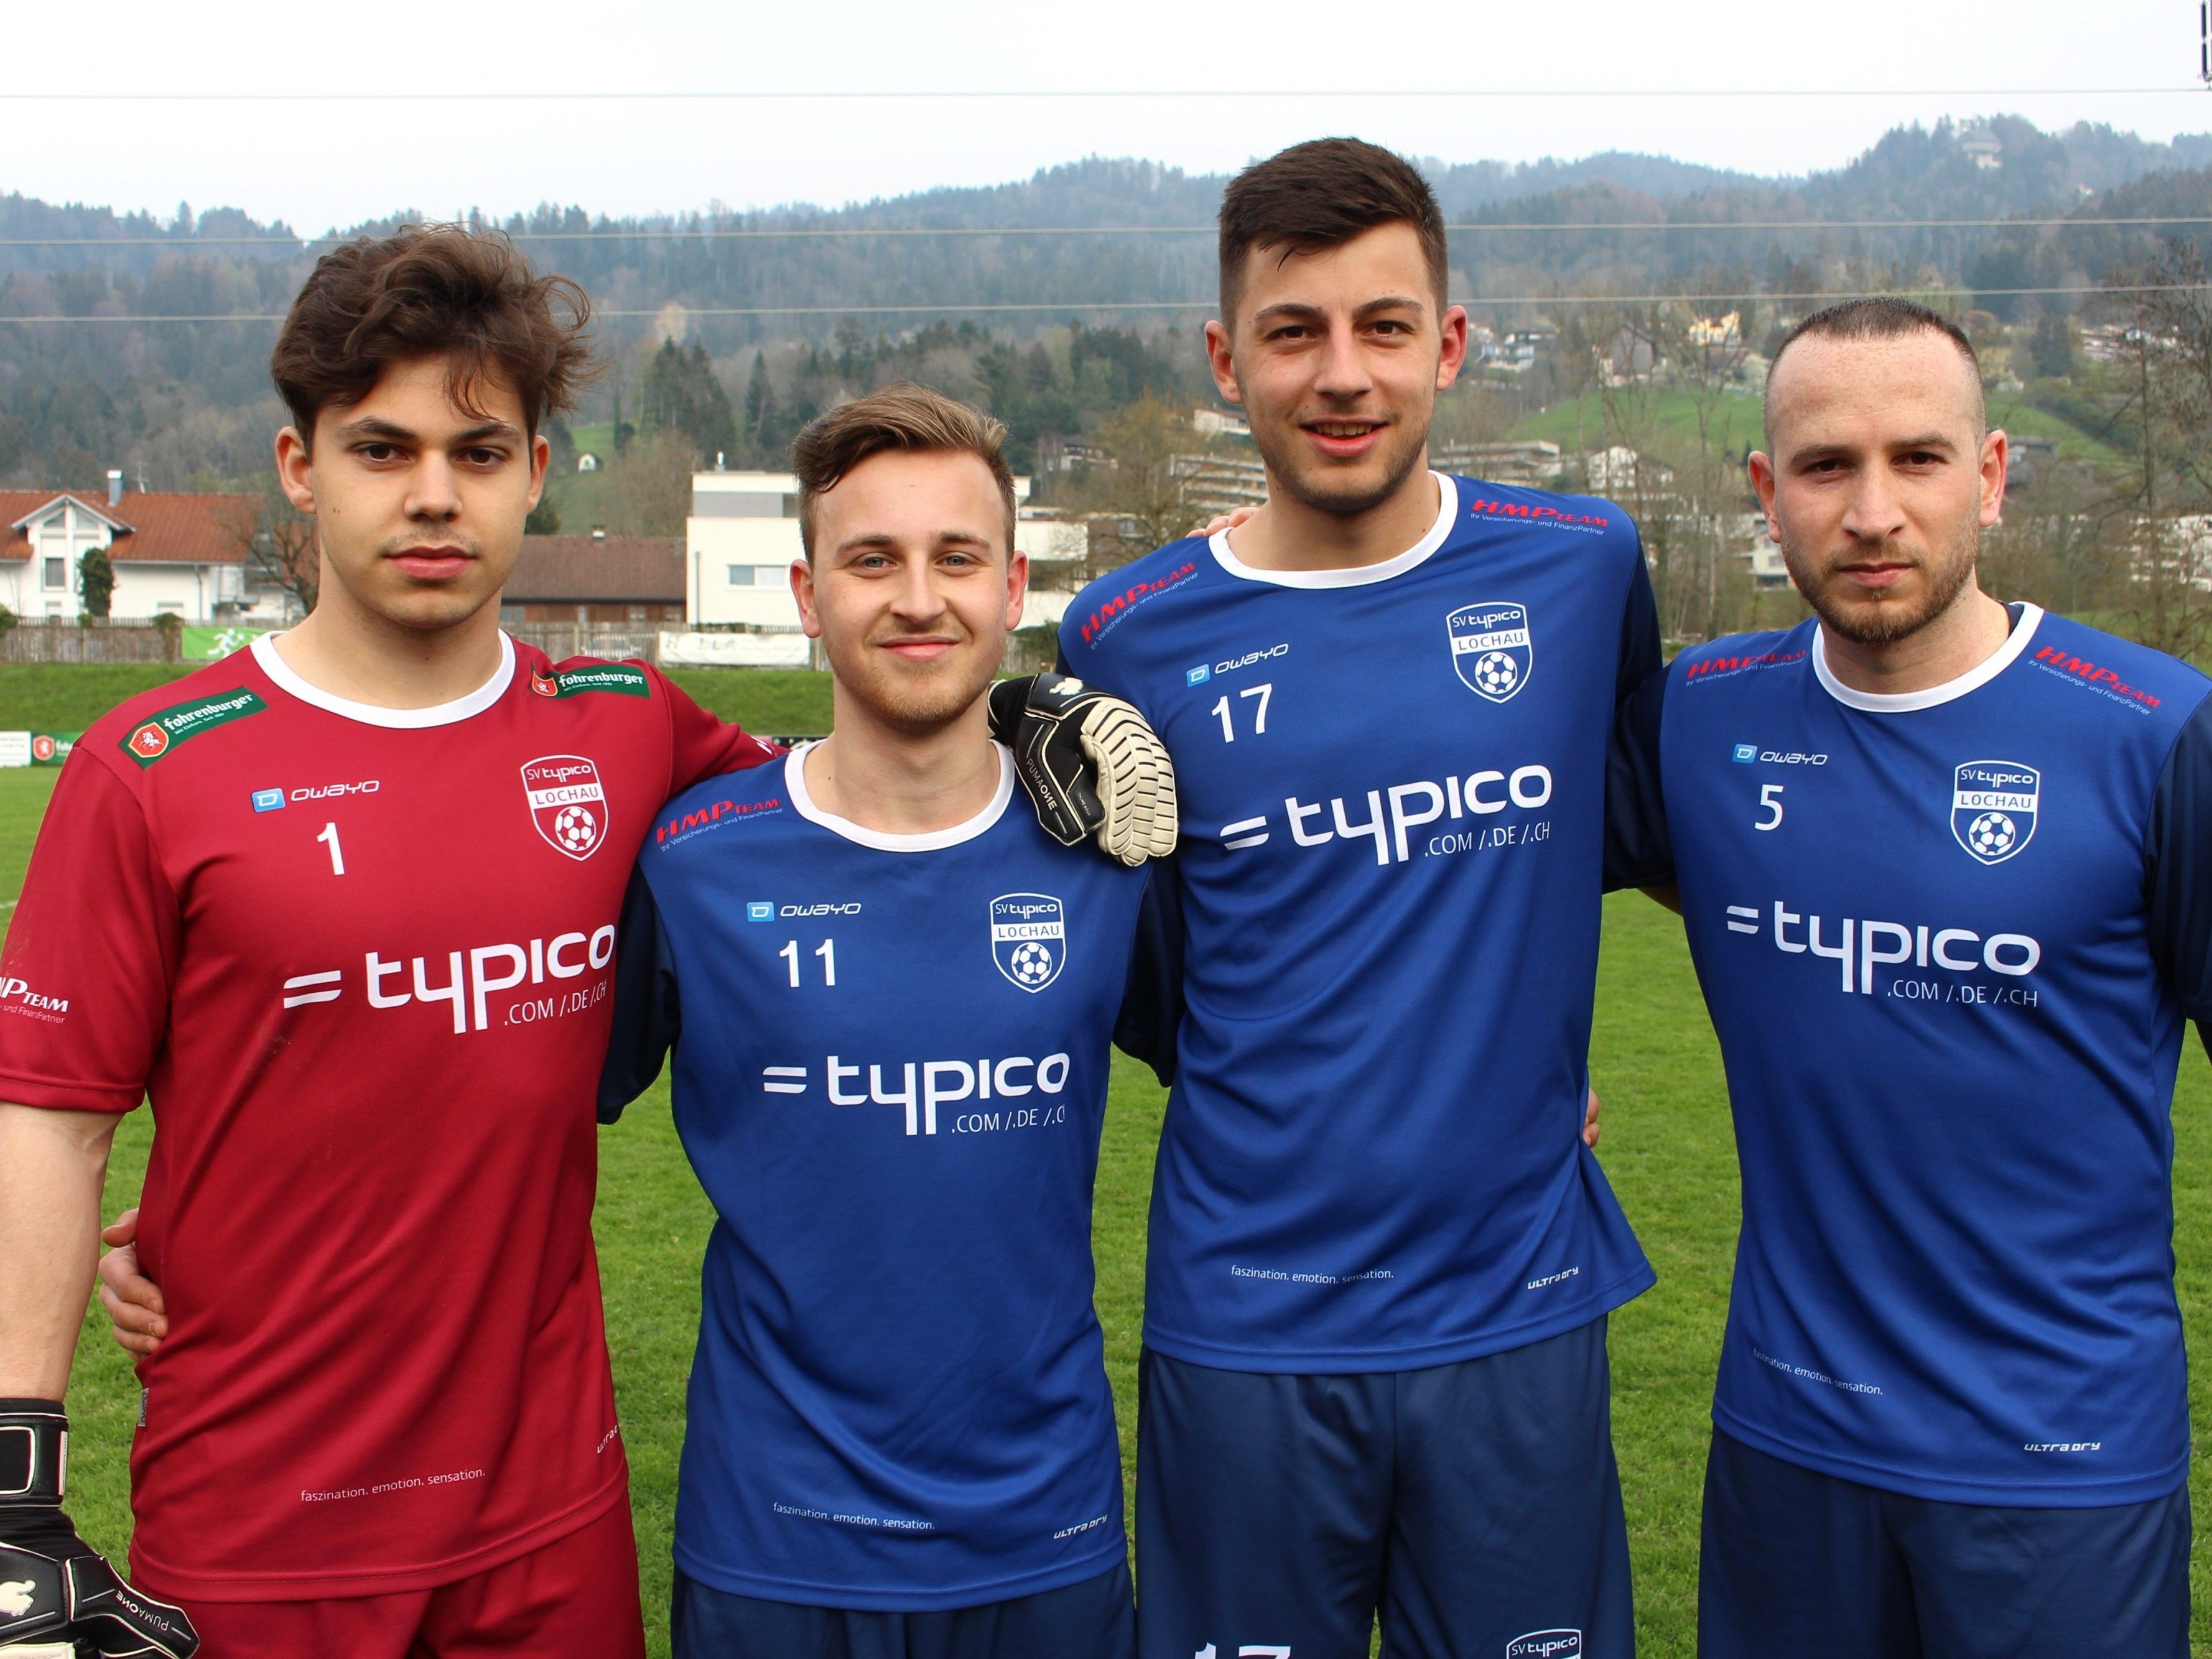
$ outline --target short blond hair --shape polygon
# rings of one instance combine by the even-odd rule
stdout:
[[[1006,549],[1010,556],[1015,541],[1016,503],[1013,475],[1004,454],[1006,427],[992,416],[920,384],[902,380],[845,403],[807,424],[793,444],[793,471],[799,484],[799,522],[803,549],[812,560],[815,501],[864,461],[887,451],[971,454],[988,468],[1002,498]]]

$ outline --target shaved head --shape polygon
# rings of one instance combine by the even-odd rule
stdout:
[[[1968,337],[1956,324],[1924,306],[1896,296],[1880,296],[1841,302],[1807,316],[1790,331],[1774,353],[1767,374],[1765,424],[1765,446],[1771,453],[1777,449],[1777,397],[1787,398],[1790,380],[1802,379],[1784,365],[1806,347],[1825,344],[1875,344],[1932,337],[1948,343],[1955,359],[1955,378],[1970,410],[1970,419],[1977,441],[1987,432],[1986,408],[1978,356]],[[1852,354],[1823,355],[1831,373]]]

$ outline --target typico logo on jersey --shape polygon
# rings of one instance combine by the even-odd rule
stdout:
[[[610,923],[591,930],[448,951],[442,957],[384,959],[374,950],[365,955],[362,981],[369,1006],[378,1010],[447,1003],[454,1034],[486,1031],[491,1023],[490,996],[517,988],[574,980],[612,963],[617,929]],[[297,975],[283,981],[280,994],[283,1009],[341,1001],[348,988],[344,969]],[[506,1024],[527,1024],[536,1018],[573,1010],[562,1006],[520,1020],[510,1007]],[[574,993],[592,1005],[604,998],[604,983],[588,992]],[[441,971],[443,984],[430,982]]]
[[[580,669],[548,671],[532,669],[530,684],[533,694],[550,698],[562,698],[597,692],[647,697],[651,695],[650,679],[643,669],[624,664],[610,664]]]
[[[1772,902],[1771,930],[1765,912],[1757,906],[1726,905],[1727,930],[1744,935],[1767,934],[1778,951],[1831,958],[1838,963],[1842,992],[1873,995],[1877,967],[1908,964],[1962,975],[1986,970],[2017,979],[2031,975],[2039,964],[2042,951],[2039,940],[2020,933],[1996,933],[1985,936],[1969,929],[1850,917],[1831,923],[1819,915],[1793,912],[1779,899]]]
[[[1017,1055],[1002,1059],[937,1060],[891,1065],[844,1063],[834,1054],[827,1055],[823,1070],[829,1103],[836,1106],[885,1105],[903,1109],[906,1135],[938,1134],[939,1107],[972,1099],[979,1103],[1018,1099],[1036,1095],[1056,1097],[1065,1092],[1072,1066],[1070,1055],[1058,1052],[1039,1059]],[[763,1093],[784,1096],[808,1094],[811,1084],[810,1069],[803,1064],[763,1066],[761,1085]],[[953,1125],[956,1133],[1003,1127],[1003,1110],[988,1123]],[[866,1073],[867,1088],[845,1088],[848,1080],[856,1083]]]
[[[1440,782],[1419,781],[1364,792],[1364,820],[1352,822],[1343,797],[1308,804],[1291,796],[1284,800],[1291,838],[1299,847],[1319,847],[1335,840],[1372,838],[1377,866],[1408,861],[1412,855],[1412,830],[1433,822],[1498,814],[1512,806],[1531,811],[1550,802],[1553,787],[1552,775],[1543,764],[1527,764],[1510,770],[1479,769],[1464,776],[1450,775]],[[1224,824],[1219,833],[1224,847],[1237,851],[1267,844],[1273,836],[1268,816],[1263,813]]]
[[[150,767],[178,745],[216,726],[265,711],[267,705],[252,690],[242,688],[178,703],[157,713],[137,726],[118,745],[143,769]]]
[[[1578,1629],[1565,1627],[1529,1632],[1514,1638],[1506,1645],[1506,1659],[1581,1659],[1584,1652],[1583,1632]]]

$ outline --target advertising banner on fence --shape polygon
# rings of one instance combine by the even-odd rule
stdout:
[[[752,634],[663,631],[659,636],[659,661],[665,665],[717,665],[805,668],[811,665],[811,641],[802,633]]]
[[[264,628],[236,626],[225,627],[187,626],[182,629],[181,656],[187,662],[210,662],[218,660],[250,644],[256,635],[272,630]]]
[[[82,732],[57,733],[0,730],[0,769],[39,766],[58,766],[68,757]]]

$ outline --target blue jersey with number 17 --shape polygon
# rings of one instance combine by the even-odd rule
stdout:
[[[1062,622],[1062,654],[1073,672],[1136,702],[1164,739],[1176,764],[1186,835],[1172,874],[1185,932],[1184,1014],[1152,1209],[1145,1341],[1174,1358],[1224,1369],[1294,1373],[1414,1370],[1523,1346],[1584,1325],[1649,1286],[1652,1275],[1595,1160],[1580,1141],[1598,940],[1604,753],[1618,701],[1658,663],[1654,608],[1638,535],[1617,506],[1437,476],[1438,516],[1419,544],[1385,562],[1352,570],[1275,572],[1246,566],[1223,538],[1174,543],[1090,587]]]

